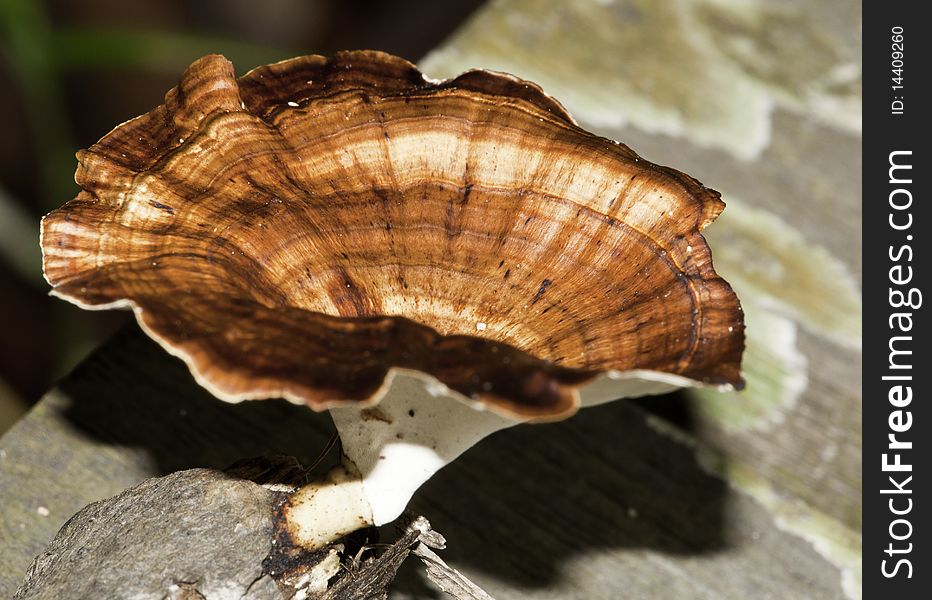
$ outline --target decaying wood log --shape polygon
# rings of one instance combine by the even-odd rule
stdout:
[[[427,547],[443,548],[444,540],[422,516],[410,520],[395,542],[377,554],[364,534],[354,534],[313,553],[291,545],[279,522],[280,508],[293,488],[307,478],[307,469],[288,456],[245,460],[224,471],[209,469],[191,469],[148,480],[113,497],[90,504],[71,518],[34,562],[15,596],[16,600],[75,598],[149,598],[179,600],[211,599],[278,600],[382,600],[400,565],[413,552],[428,564],[428,575],[453,597],[471,600],[491,598],[447,565]]]

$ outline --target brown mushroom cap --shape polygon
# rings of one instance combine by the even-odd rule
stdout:
[[[76,180],[84,191],[42,220],[44,271],[56,294],[89,309],[131,305],[142,327],[169,351],[185,359],[200,383],[227,400],[283,396],[318,409],[380,399],[392,368],[428,373],[450,388],[508,414],[532,418],[564,416],[576,409],[576,387],[602,371],[645,369],[680,375],[702,382],[739,385],[743,334],[741,308],[729,285],[714,273],[709,249],[699,232],[725,207],[718,194],[681,172],[645,161],[625,146],[579,129],[563,108],[534,84],[503,74],[474,70],[449,81],[429,82],[410,62],[379,52],[354,50],[331,57],[306,56],[259,68],[236,80],[231,63],[216,54],[195,61],[157,109],[121,125],[79,156]]]

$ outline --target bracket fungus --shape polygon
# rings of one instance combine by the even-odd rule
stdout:
[[[90,148],[78,153],[78,196],[44,218],[41,231],[45,275],[55,295],[88,309],[130,307],[145,332],[187,363],[197,382],[227,402],[280,397],[331,413],[342,442],[344,465],[295,494],[289,508],[298,541],[311,548],[364,525],[388,523],[400,514],[417,488],[435,472],[484,436],[518,422],[568,418],[578,407],[697,384],[732,389],[741,385],[742,315],[735,293],[713,270],[709,248],[700,233],[725,207],[718,194],[677,170],[649,163],[626,146],[581,130],[561,105],[534,84],[509,75],[476,69],[446,82],[427,79],[408,61],[376,51],[350,51],[330,57],[306,56],[258,68],[237,79],[229,62],[215,54],[195,61],[157,109],[117,127]]]

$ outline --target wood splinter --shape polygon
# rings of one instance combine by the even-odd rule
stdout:
[[[412,519],[403,531],[401,537],[380,555],[365,562],[348,576],[344,577],[338,585],[330,589],[324,599],[333,600],[340,598],[378,598],[378,590],[385,588],[394,577],[397,570],[407,557],[412,554],[419,558],[424,565],[427,577],[445,593],[457,600],[494,600],[491,596],[458,571],[445,563],[432,549],[444,549],[446,541],[441,534],[431,529],[429,521],[424,516],[417,516]]]

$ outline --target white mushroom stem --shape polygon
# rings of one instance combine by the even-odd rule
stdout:
[[[296,544],[308,549],[321,548],[330,542],[354,531],[372,524],[373,520],[371,509],[362,486],[362,480],[359,473],[352,464],[345,461],[343,465],[335,467],[324,476],[298,489],[290,498],[286,516],[292,538]]]
[[[485,410],[479,410],[463,402],[464,398],[431,378],[404,372],[394,372],[389,391],[377,406],[367,409],[348,408],[332,409],[331,414],[340,436],[344,454],[357,465],[363,479],[363,486],[371,507],[375,526],[393,521],[402,513],[415,491],[437,471],[486,436],[496,431],[515,425],[516,421]]]
[[[386,382],[387,392],[376,406],[362,409],[353,407],[331,409],[331,414],[341,439],[344,461],[323,479],[312,482],[294,494],[287,517],[295,542],[308,549],[318,548],[360,527],[385,524],[394,520],[402,513],[416,490],[438,470],[484,437],[498,430],[514,425],[516,421],[467,405],[462,398],[429,376],[394,370]]]
[[[387,392],[376,406],[368,408],[337,408],[330,411],[342,442],[344,462],[322,479],[309,484],[293,495],[288,516],[295,542],[309,549],[318,548],[361,527],[386,524],[394,520],[403,512],[415,491],[437,471],[487,435],[519,422],[485,410],[425,374],[394,370],[386,381]],[[662,393],[681,387],[699,385],[695,381],[662,373],[648,371],[608,372],[581,389],[581,406],[591,406],[617,398]]]

